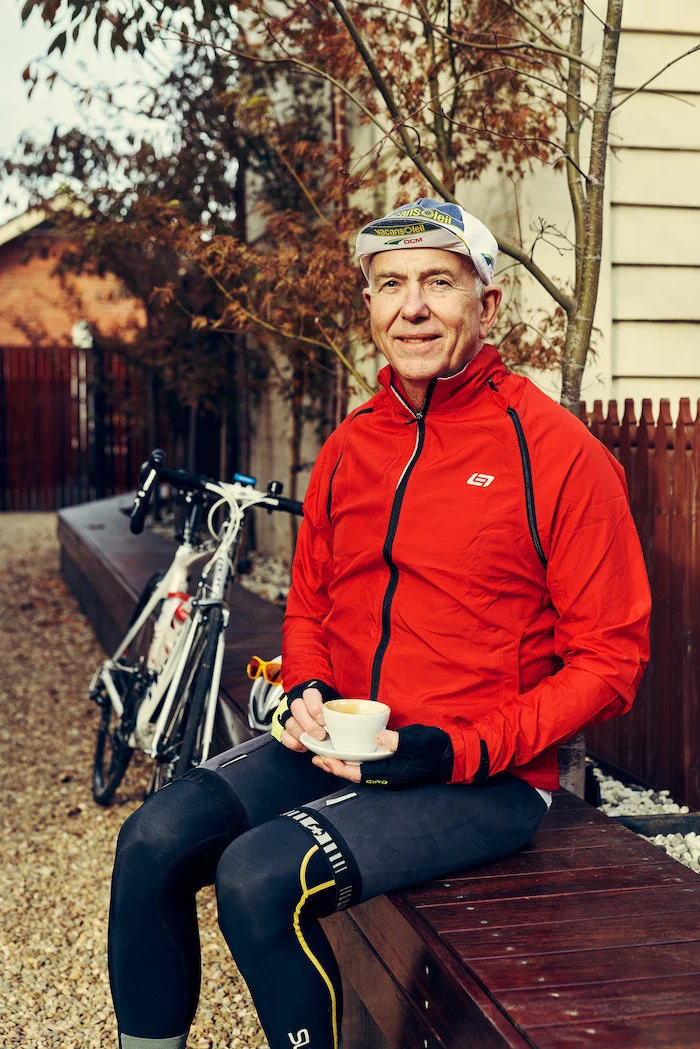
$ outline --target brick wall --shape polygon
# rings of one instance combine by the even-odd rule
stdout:
[[[141,304],[126,294],[119,281],[111,274],[101,277],[95,274],[70,275],[62,281],[54,271],[62,248],[61,240],[44,231],[37,231],[19,237],[0,247],[0,346],[7,347],[70,345],[72,327],[82,318],[94,326],[97,333],[109,338],[118,337],[126,343],[132,341],[137,330],[145,324],[145,314]],[[33,253],[38,246],[42,254]]]

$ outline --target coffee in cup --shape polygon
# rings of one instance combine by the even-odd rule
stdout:
[[[343,698],[329,701],[323,707],[326,730],[335,750],[339,753],[368,754],[377,749],[376,735],[386,728],[391,710],[385,703],[361,699]]]

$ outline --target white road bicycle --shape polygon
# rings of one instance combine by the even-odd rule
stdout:
[[[129,525],[135,535],[142,531],[152,492],[162,481],[173,485],[183,520],[178,547],[168,571],[154,574],[138,599],[126,633],[114,654],[95,671],[90,687],[90,697],[102,708],[93,766],[93,796],[100,805],[109,804],[137,747],[155,760],[149,791],[155,791],[207,758],[211,744],[224,655],[225,633],[230,614],[225,598],[234,573],[245,512],[255,506],[301,515],[300,502],[281,497],[282,483],[271,480],[265,492],[255,489],[255,479],[237,475],[231,483],[164,468],[165,454],[157,448],[143,467]],[[192,593],[187,581],[192,565],[206,558]]]

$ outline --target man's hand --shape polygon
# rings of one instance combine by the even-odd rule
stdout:
[[[434,726],[410,725],[395,731],[385,731],[376,736],[378,745],[392,751],[392,756],[355,766],[335,759],[315,757],[314,763],[334,774],[353,782],[393,789],[448,782],[452,776],[454,764],[454,753],[450,736],[443,730]]]
[[[361,765],[351,764],[336,758],[316,756],[312,759],[314,764],[337,777],[344,778],[352,782],[360,783],[362,779]],[[376,735],[377,746],[395,753],[399,742],[399,732],[391,730],[385,730]],[[365,767],[371,767],[369,763]]]
[[[319,740],[325,739],[326,733],[322,712],[323,701],[320,691],[314,687],[307,687],[300,698],[293,700],[289,706],[292,716],[285,722],[280,738],[280,742],[289,749],[303,753],[308,749],[299,741],[303,732]]]
[[[271,732],[273,737],[289,749],[299,753],[306,752],[307,748],[300,742],[301,735],[305,732],[317,739],[322,740],[326,735],[323,713],[323,703],[339,696],[334,688],[319,680],[313,679],[293,688],[284,696],[273,717]]]

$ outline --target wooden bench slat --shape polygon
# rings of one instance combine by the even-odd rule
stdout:
[[[554,992],[538,988],[521,991],[506,991],[500,996],[504,1005],[519,1024],[536,1027],[570,1023],[583,1023],[596,1020],[616,1019],[629,1016],[665,1015],[669,1013],[681,1013],[695,1009],[700,1001],[700,972],[686,975],[614,981],[604,984],[587,985],[583,995],[580,987],[562,988]]]
[[[674,885],[659,886],[655,883],[640,894],[634,888],[609,891],[603,894],[581,894],[566,896],[544,896],[526,899],[526,904],[515,909],[510,901],[487,901],[476,904],[453,903],[442,907],[420,908],[420,914],[438,934],[488,926],[492,928],[505,927],[532,926],[537,936],[537,929],[549,923],[617,916],[632,913],[646,913],[656,908],[665,910],[686,909],[697,902],[698,896],[691,886]]]
[[[613,854],[604,844],[581,850],[576,848],[554,850],[524,851],[489,864],[485,867],[479,866],[470,871],[461,873],[459,879],[462,884],[483,877],[485,873],[492,879],[517,875],[539,875],[548,874],[558,871],[572,871],[598,869],[614,866],[618,863],[639,864],[654,862],[655,856],[647,848],[641,847],[634,841],[617,844]]]
[[[607,826],[599,824],[579,826],[574,825],[566,828],[556,828],[550,832],[547,827],[539,830],[528,845],[521,851],[529,853],[534,852],[574,848],[578,850],[604,845],[616,831],[616,825],[611,822]]]
[[[602,1044],[613,1046],[617,1049],[639,1049],[641,1044],[646,1049],[686,1049],[690,1046],[697,1046],[700,1029],[700,1010],[681,1014],[658,1016],[648,1016],[638,1019],[597,1022],[581,1025],[568,1025],[564,1028],[533,1029],[531,1033],[540,1049],[589,1049],[593,1046]]]
[[[513,928],[483,928],[442,935],[445,942],[463,958],[470,960],[502,956],[513,958],[523,955],[569,952],[573,943],[585,950],[600,948],[617,948],[687,941],[689,939],[700,939],[700,901],[691,909],[651,912],[647,910],[637,914],[554,923],[541,927],[539,935],[534,936],[531,926],[517,926]],[[698,929],[697,935],[689,937],[689,930]]]
[[[626,888],[642,889],[655,886],[682,883],[687,880],[673,868],[655,861],[621,866],[613,870],[609,867],[575,871],[554,870],[544,878],[537,874],[519,874],[491,879],[487,875],[465,878],[454,875],[448,880],[431,883],[420,889],[406,891],[407,898],[418,908],[451,904],[461,900],[467,903],[512,900],[514,916],[519,906],[519,900],[542,896],[569,896],[578,894],[589,897],[588,904],[592,905],[596,894]],[[698,877],[688,871],[689,878]]]
[[[554,989],[573,984],[595,984],[634,978],[643,979],[677,974],[684,975],[698,970],[700,930],[694,937],[690,930],[686,942],[635,947],[622,951],[615,948],[586,950],[585,945],[578,945],[571,952],[547,956],[536,955],[512,959],[506,958],[475,960],[469,967],[495,992],[541,986]]]

